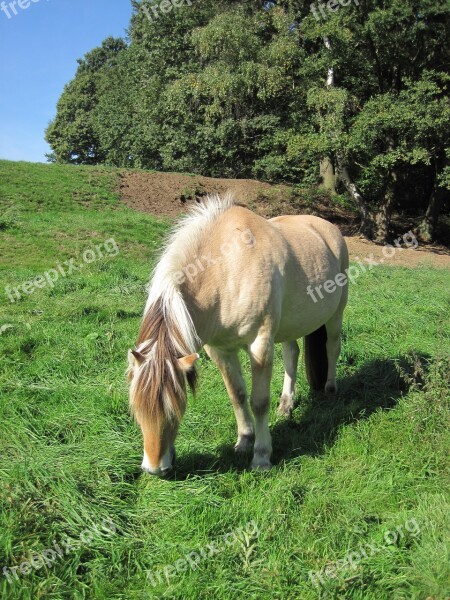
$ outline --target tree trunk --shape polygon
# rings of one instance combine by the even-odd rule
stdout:
[[[369,210],[359,190],[349,174],[347,166],[341,154],[338,152],[336,155],[336,169],[334,173],[334,188],[335,190],[337,176],[341,180],[349,194],[355,203],[361,216],[361,222],[359,232],[365,237],[370,238],[372,233],[372,222]],[[333,88],[335,85],[335,74],[334,69],[331,65],[327,71],[327,80],[326,84],[327,88]],[[325,46],[330,53],[332,52],[332,46],[329,38],[324,36],[324,42]],[[322,174],[322,164],[329,159],[326,158],[321,161],[321,176]]]
[[[332,195],[336,195],[336,175],[335,171],[334,166],[330,158],[326,157],[320,161],[320,174],[322,182],[321,184],[323,188],[330,192]]]
[[[395,200],[395,186],[397,179],[396,171],[391,171],[388,176],[388,179],[383,199],[375,216],[375,241],[382,243],[387,241],[391,219],[392,210]]]
[[[322,181],[322,185],[326,190],[330,191],[332,195],[336,195],[336,176],[334,166],[331,159],[328,157],[324,157],[320,162],[320,173]],[[327,80],[326,85],[328,89],[334,87],[334,68],[329,66],[327,73]],[[325,36],[324,42],[327,49],[331,52],[331,45],[329,39]]]
[[[439,219],[445,196],[449,192],[438,185],[438,176],[445,163],[445,159],[441,157],[436,160],[434,166],[434,182],[430,193],[428,205],[424,216],[419,226],[419,235],[422,240],[426,242],[432,242],[435,238]]]
[[[430,196],[429,203],[424,217],[419,226],[419,234],[421,239],[426,242],[431,242],[435,240],[438,222],[443,203],[445,191],[441,188],[435,187]]]
[[[344,160],[342,156],[338,153],[336,157],[338,175],[352,199],[357,207],[361,217],[361,221],[359,231],[365,238],[371,238],[373,230],[373,219],[368,207],[363,198],[356,185],[351,178]]]

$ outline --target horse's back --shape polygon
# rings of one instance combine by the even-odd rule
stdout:
[[[327,220],[311,215],[289,215],[285,216],[280,216],[269,220],[270,223],[280,230],[289,243],[296,248],[300,248],[305,251],[310,247],[316,252],[322,253],[326,246],[339,259],[345,259],[347,252],[345,241],[339,229]]]

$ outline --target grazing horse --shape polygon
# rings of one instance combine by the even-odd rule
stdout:
[[[269,426],[270,389],[275,342],[281,342],[285,374],[279,410],[281,414],[290,415],[294,402],[294,390],[299,352],[297,340],[303,337],[307,377],[312,388],[333,394],[336,390],[336,366],[339,354],[343,313],[347,299],[348,253],[344,239],[336,227],[323,219],[312,216],[282,216],[267,220],[233,201],[231,197],[211,196],[182,219],[170,238],[155,269],[135,349],[128,353],[131,408],[142,430],[144,442],[143,470],[162,477],[172,468],[175,438],[187,404],[187,384],[195,390],[197,352],[202,346],[221,372],[235,412],[238,434],[235,451],[248,451],[254,446],[252,469],[269,469],[272,447]],[[245,385],[238,357],[239,349],[245,349],[250,356],[252,381],[250,404],[254,419],[250,413]]]

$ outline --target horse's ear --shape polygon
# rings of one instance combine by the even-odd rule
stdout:
[[[200,358],[199,354],[195,353],[190,355],[182,357],[178,359],[178,363],[181,369],[186,372],[190,371],[194,366],[196,361]]]
[[[132,355],[138,364],[140,366],[145,360],[145,356],[136,350],[129,350],[129,358],[131,354]]]

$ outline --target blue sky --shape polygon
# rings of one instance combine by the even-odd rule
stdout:
[[[44,130],[55,114],[57,102],[65,84],[73,78],[77,67],[76,59],[100,44],[107,36],[125,37],[131,14],[131,0],[32,0],[28,8],[22,9],[16,4],[17,16],[8,6],[12,0],[4,0],[11,19],[0,10],[0,158],[38,162],[46,162],[45,153],[51,151],[44,139]],[[20,0],[25,7],[28,0]]]

